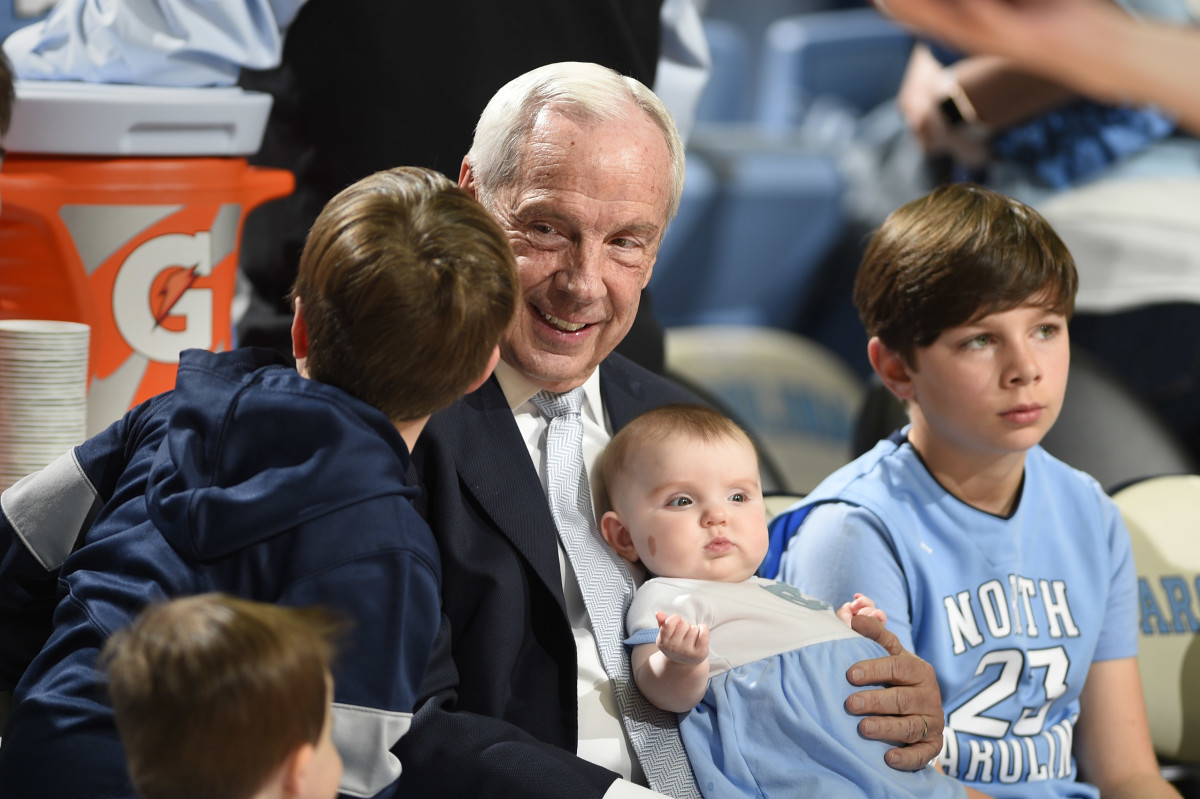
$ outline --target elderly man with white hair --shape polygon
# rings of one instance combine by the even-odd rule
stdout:
[[[648,708],[629,679],[627,654],[621,645],[624,614],[637,579],[600,539],[589,495],[591,466],[613,433],[640,412],[691,396],[612,351],[635,318],[640,291],[649,281],[662,234],[678,206],[684,171],[683,146],[667,109],[643,84],[595,64],[561,63],[532,70],[501,88],[482,113],[459,183],[483,202],[505,228],[518,260],[523,299],[516,321],[501,343],[501,361],[491,381],[432,419],[413,457],[425,491],[424,512],[438,539],[443,563],[443,626],[411,730],[396,750],[404,766],[399,790],[412,796],[585,797],[650,795],[643,786],[674,797],[700,795],[678,739],[675,716]],[[869,619],[858,622],[896,654],[852,668],[852,683],[889,686],[853,695],[847,710],[866,716],[860,729],[866,737],[913,744],[889,750],[888,762],[898,768],[919,769],[941,750],[942,711],[932,668],[894,645],[894,637]]]

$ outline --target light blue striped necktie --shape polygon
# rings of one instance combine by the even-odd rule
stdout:
[[[547,489],[553,518],[581,590],[606,673],[610,678],[627,733],[651,788],[674,797],[700,798],[679,734],[677,715],[658,709],[645,700],[632,680],[629,656],[623,644],[625,614],[633,597],[634,583],[627,563],[602,539],[597,528],[583,456],[583,428],[581,414],[583,387],[559,395],[542,390],[531,399],[549,423],[547,435]]]

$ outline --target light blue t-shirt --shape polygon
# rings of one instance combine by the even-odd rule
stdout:
[[[1129,536],[1116,507],[1094,480],[1035,447],[1027,453],[1022,491],[1015,509],[1007,519],[973,508],[948,493],[931,475],[909,443],[886,440],[821,483],[802,504],[815,505],[784,552],[779,577],[826,601],[841,603],[861,590],[888,613],[888,625],[904,646],[932,664],[938,677],[947,723],[942,761],[947,771],[992,797],[1097,797],[1096,788],[1079,782],[1071,750],[1081,691],[1091,662],[1137,656],[1136,578]],[[788,525],[791,517],[784,513],[772,525]]]

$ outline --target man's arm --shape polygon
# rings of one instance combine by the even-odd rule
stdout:
[[[671,111],[682,139],[686,142],[693,124],[700,97],[711,73],[711,58],[699,11],[694,0],[664,0],[660,13],[661,25],[660,52],[653,89]]]
[[[1099,100],[1111,102],[1131,101],[1155,104],[1178,115],[1182,124],[1200,134],[1200,87],[1193,78],[1195,64],[1200,58],[1200,34],[1196,30],[1136,20],[1112,3],[1095,0],[875,0],[881,10],[901,22],[971,52],[1008,56],[1020,67],[1061,82]]]
[[[859,614],[850,620],[854,630],[880,644],[889,652],[889,656],[857,663],[848,671],[847,678],[852,684],[862,686],[882,684],[886,686],[852,694],[847,700],[847,709],[851,714],[866,716],[858,725],[864,737],[874,740],[907,743],[907,746],[893,748],[886,753],[886,762],[895,769],[914,771],[924,767],[941,752],[944,715],[936,675],[929,664],[903,648],[894,634],[875,618]]]
[[[398,795],[507,799],[558,799],[564,796],[601,799],[619,775],[581,759],[562,748],[539,741],[511,723],[493,717],[457,710],[457,671],[451,654],[450,625],[444,615],[411,729],[394,750],[402,766]]]
[[[780,565],[780,578],[797,585],[801,590],[835,604],[865,587],[878,606],[887,612],[888,628],[866,615],[851,618],[853,629],[879,642],[890,656],[854,664],[847,676],[852,685],[885,687],[854,693],[847,699],[847,711],[864,716],[859,731],[869,739],[910,744],[888,750],[887,764],[902,770],[917,770],[926,764],[941,751],[944,716],[936,677],[930,665],[903,648],[905,643],[912,646],[907,584],[896,552],[885,541],[884,529],[876,516],[864,509],[841,503],[819,504],[804,520],[803,534],[792,535]]]

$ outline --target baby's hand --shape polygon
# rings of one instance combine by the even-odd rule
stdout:
[[[856,615],[862,615],[874,617],[886,625],[887,616],[886,612],[876,607],[874,602],[864,594],[855,593],[853,601],[844,603],[835,613],[845,624],[849,625],[852,617]]]
[[[655,617],[660,627],[656,643],[658,648],[669,660],[686,665],[694,665],[707,660],[709,649],[709,631],[706,625],[693,625],[683,620],[677,613],[668,617],[664,612],[658,612]]]

